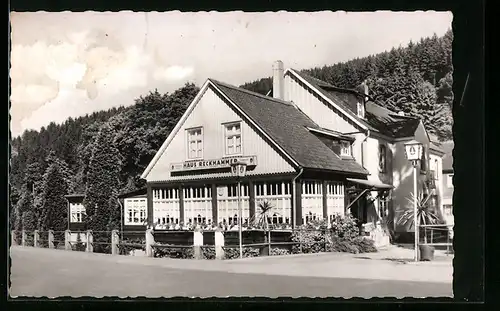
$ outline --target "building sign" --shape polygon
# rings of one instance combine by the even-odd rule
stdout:
[[[257,165],[257,160],[256,156],[238,156],[234,157],[228,157],[216,159],[206,160],[197,160],[189,161],[178,163],[171,163],[171,171],[174,172],[186,171],[201,170],[205,170],[226,168],[230,168],[232,163],[241,162],[245,163],[251,167]]]

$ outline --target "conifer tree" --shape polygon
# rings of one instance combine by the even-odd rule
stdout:
[[[85,221],[89,229],[96,231],[108,231],[119,228],[120,224],[120,212],[117,200],[118,193],[120,186],[119,176],[121,167],[121,161],[119,152],[113,140],[114,134],[111,128],[107,125],[103,125],[100,130],[93,145],[92,155],[90,161],[87,176],[87,180],[85,192],[84,205],[86,209],[86,214]]]
[[[62,231],[67,228],[68,219],[67,202],[65,196],[68,191],[68,177],[66,169],[67,169],[63,161],[57,158],[53,154],[48,157],[52,160],[44,175],[43,180],[42,210],[40,214],[40,226],[42,230],[49,230]]]

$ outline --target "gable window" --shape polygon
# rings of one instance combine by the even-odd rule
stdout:
[[[241,121],[236,123],[232,123],[224,125],[225,141],[225,151],[226,155],[237,155],[242,153],[242,144],[241,125]]]
[[[349,142],[347,141],[341,141],[340,144],[340,155],[343,156],[351,156],[351,146]]]
[[[386,146],[382,144],[380,144],[379,147],[379,171],[383,173],[385,173],[387,168],[386,167],[386,156],[387,158],[386,151]]]
[[[364,118],[365,116],[365,111],[363,103],[358,102],[357,105],[357,113],[358,117]]]
[[[447,187],[449,188],[453,188],[453,174],[448,174],[447,177]]]
[[[202,158],[203,156],[203,132],[201,127],[197,128],[187,130],[188,150],[188,157],[189,159],[193,159]]]

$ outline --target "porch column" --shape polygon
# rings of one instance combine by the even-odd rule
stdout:
[[[154,213],[153,204],[153,190],[151,184],[147,184],[147,223],[148,227],[152,227],[154,222],[153,213]]]
[[[184,222],[184,214],[185,216],[184,209],[184,192],[183,194],[184,186],[182,185],[178,187],[179,203],[179,222],[185,223]]]
[[[249,199],[249,217],[251,220],[253,216],[254,218],[256,206],[255,205],[255,193],[254,184],[252,180],[250,180],[248,181]]]
[[[324,180],[322,184],[322,193],[323,215],[323,219],[327,219],[328,221],[328,214],[327,197],[327,181]]]
[[[292,224],[295,224],[295,226],[299,226],[302,225],[302,184],[301,180],[296,180],[295,183],[295,192],[294,194],[293,184],[291,189],[292,195],[292,205],[291,203],[292,209]],[[295,213],[293,213],[294,208],[295,209]],[[294,204],[296,204],[295,208]]]
[[[217,186],[216,184],[212,184],[211,187],[212,199],[211,197],[212,203],[212,215],[213,223],[217,224],[218,226],[218,212],[217,207],[218,207],[217,203],[218,195],[217,190]]]

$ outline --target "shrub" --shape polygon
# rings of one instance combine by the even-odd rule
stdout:
[[[350,241],[344,238],[334,237],[332,237],[327,246],[327,250],[331,252],[339,252],[352,253],[356,254],[359,253],[359,248],[354,244]]]
[[[256,257],[260,256],[260,249],[255,247],[246,247],[244,248],[243,249],[243,258]],[[225,248],[224,251],[224,259],[235,259],[239,258],[239,248]]]
[[[307,228],[301,228],[298,230],[293,232],[291,236],[291,240],[297,243],[292,246],[292,253],[317,253],[323,251],[325,246],[325,236],[324,231],[314,230]]]
[[[271,250],[270,255],[273,256],[287,255],[291,254],[290,250],[283,248],[271,248]]]
[[[356,220],[350,215],[342,216],[336,213],[331,222],[331,226],[330,231],[332,235],[341,238],[350,239],[355,238],[359,236],[359,229],[357,225]]]
[[[134,250],[140,250],[138,249],[145,251],[146,249],[146,243],[145,238],[133,238],[135,239],[130,239],[122,240],[121,242],[118,246],[120,256],[121,255],[130,255],[130,252]],[[122,243],[133,244],[137,244],[137,246],[133,245],[126,245],[120,244]]]
[[[360,254],[361,253],[378,252],[375,246],[374,245],[374,241],[360,236],[359,236],[352,240],[352,244],[356,246],[359,250]]]
[[[202,247],[201,250],[202,258],[205,259],[215,259],[216,255],[215,251],[215,247],[211,246],[207,247]]]
[[[187,248],[173,247],[155,247],[154,250],[154,257],[157,258],[163,258],[168,257],[166,258],[187,259],[191,259],[194,257],[194,253],[192,248],[191,247]]]

